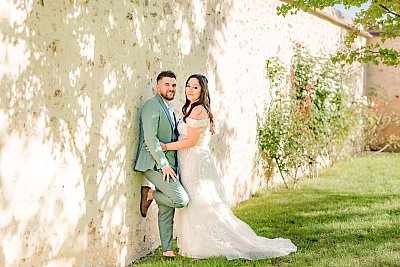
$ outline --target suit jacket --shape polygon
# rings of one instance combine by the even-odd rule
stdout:
[[[175,118],[170,117],[168,109],[160,95],[156,94],[155,96],[145,102],[142,108],[140,118],[140,131],[138,149],[134,170],[143,172],[150,169],[159,170],[169,164],[176,172],[177,166],[177,160],[176,151],[169,151],[163,152],[159,142],[168,143],[176,141],[178,136],[176,126]],[[149,151],[145,150],[147,145]]]

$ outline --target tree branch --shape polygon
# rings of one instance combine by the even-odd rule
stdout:
[[[400,17],[400,14],[398,14],[390,10],[385,6],[381,4],[378,5],[387,11],[387,12],[394,15],[398,17]]]

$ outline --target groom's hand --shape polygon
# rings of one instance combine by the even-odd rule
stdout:
[[[172,178],[172,180],[176,182],[178,180],[177,177],[176,173],[175,172],[171,167],[171,166],[168,165],[162,168],[163,176],[164,181],[167,181],[168,184],[170,182],[170,178]]]

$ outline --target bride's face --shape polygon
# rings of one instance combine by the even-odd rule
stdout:
[[[186,85],[185,90],[186,95],[188,99],[191,103],[195,102],[198,100],[199,100],[201,92],[201,87],[197,78],[191,78]]]

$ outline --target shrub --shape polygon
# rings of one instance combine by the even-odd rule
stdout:
[[[395,126],[400,126],[400,119],[399,115],[392,112],[385,111],[385,107],[388,103],[379,98],[377,92],[377,88],[370,88],[370,89],[362,109],[361,117],[363,134],[361,139],[361,145],[364,149],[364,151],[384,151],[387,149],[394,151],[400,151],[400,137],[393,134],[384,134],[385,129],[392,125]],[[400,97],[396,96],[393,101],[400,101]]]
[[[354,98],[343,82],[344,72],[343,68],[333,64],[327,56],[315,56],[298,44],[294,48],[294,55],[290,70],[290,75],[286,75],[286,70],[278,58],[272,58],[266,61],[266,73],[271,86],[271,93],[272,99],[259,126],[258,140],[262,155],[270,162],[274,162],[281,176],[286,187],[297,185],[303,175],[307,174],[313,177],[317,176],[317,165],[324,159],[335,160],[349,136],[356,123],[355,116],[357,116],[354,106],[349,104]]]

